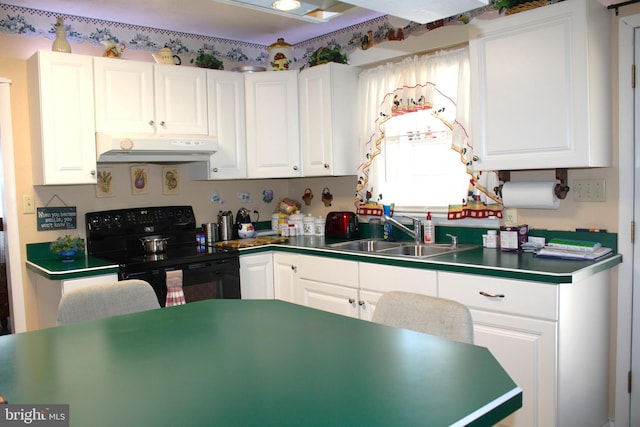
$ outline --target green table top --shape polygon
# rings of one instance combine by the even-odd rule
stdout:
[[[14,404],[69,404],[71,426],[277,426],[324,425],[409,426],[492,425],[522,406],[522,392],[485,348],[336,315],[280,301],[208,300],[186,305],[0,337],[0,395]]]

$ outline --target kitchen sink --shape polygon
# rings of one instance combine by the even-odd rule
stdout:
[[[377,253],[382,255],[397,256],[404,256],[418,258],[424,258],[431,257],[447,253],[457,252],[472,249],[478,247],[477,245],[464,244],[460,244],[455,248],[449,243],[427,245],[403,242],[391,242],[383,240],[369,239],[360,240],[337,243],[328,245],[329,247],[342,250],[371,253]]]
[[[409,256],[423,258],[454,252],[458,252],[476,247],[475,245],[458,245],[455,249],[449,244],[435,244],[427,245],[405,244],[398,247],[377,251],[382,254]]]
[[[330,247],[345,250],[357,251],[362,252],[377,252],[382,250],[400,247],[403,244],[399,242],[391,242],[383,240],[369,239],[367,240],[360,240],[337,243],[328,245]]]

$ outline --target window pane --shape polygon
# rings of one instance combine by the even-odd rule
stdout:
[[[384,173],[378,174],[379,181],[373,185],[376,193],[382,193],[384,202],[394,202],[397,208],[414,208],[436,210],[446,210],[451,202],[451,193],[460,194],[460,188],[468,183],[469,177],[458,153],[451,148],[451,132],[443,123],[432,115],[430,110],[423,110],[394,117],[385,123],[385,137],[380,158],[384,159]]]

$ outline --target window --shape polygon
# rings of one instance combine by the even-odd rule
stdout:
[[[423,214],[428,211],[442,213],[452,220],[471,218],[476,219],[501,216],[501,206],[493,191],[498,178],[495,172],[472,172],[466,169],[472,165],[473,148],[468,135],[469,111],[469,56],[468,47],[419,57],[407,58],[398,63],[389,64],[362,71],[359,82],[361,144],[362,161],[359,167],[355,204],[358,211],[367,212],[375,207],[380,194],[384,203],[394,203],[396,212],[418,213]]]
[[[376,196],[382,194],[383,200],[393,201],[397,210],[405,212],[447,212],[450,203],[452,191],[468,186],[470,176],[466,173],[466,167],[461,161],[459,153],[452,149],[452,131],[440,120],[433,115],[431,110],[421,110],[392,117],[384,123],[384,140],[381,147],[380,158],[382,169],[373,179],[372,183]]]

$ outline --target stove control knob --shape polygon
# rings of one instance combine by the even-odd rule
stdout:
[[[91,228],[92,228],[95,230],[99,230],[100,228],[101,221],[99,217],[92,217],[90,221]]]

